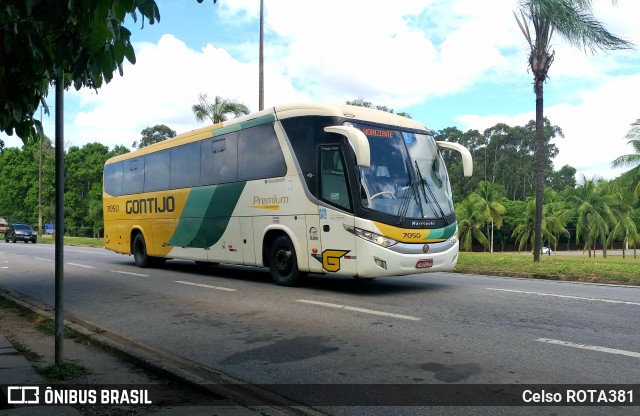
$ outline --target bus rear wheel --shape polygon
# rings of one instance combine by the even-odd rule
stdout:
[[[301,283],[306,277],[306,273],[300,271],[297,264],[297,256],[292,242],[288,236],[284,235],[279,235],[273,242],[271,246],[269,261],[271,276],[276,284],[282,286],[294,286]]]
[[[133,246],[133,251],[134,259],[136,266],[142,268],[155,267],[160,266],[165,263],[166,258],[161,258],[148,256],[146,248],[146,244],[143,235],[140,233],[135,236]]]
[[[141,234],[137,234],[134,239],[133,246],[133,251],[134,259],[136,266],[141,268],[145,268],[149,266],[149,258],[146,251],[146,246],[144,238]]]

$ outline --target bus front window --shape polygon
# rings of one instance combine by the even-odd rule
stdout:
[[[437,150],[437,146],[431,135],[380,128],[362,124],[355,125],[368,137],[371,153],[371,165],[367,168],[360,168],[361,191],[360,195],[362,207],[403,218],[440,218],[453,214],[453,207],[448,179],[444,164]]]

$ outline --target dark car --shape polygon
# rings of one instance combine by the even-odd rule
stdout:
[[[30,241],[35,244],[37,241],[37,233],[30,225],[24,224],[11,224],[5,232],[5,242],[11,241],[14,243],[17,241],[23,241],[26,243]]]

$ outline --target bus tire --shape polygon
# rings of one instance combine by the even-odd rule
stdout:
[[[146,248],[146,244],[143,236],[140,232],[135,236],[132,249],[135,263],[137,267],[142,268],[150,267],[151,265],[150,257],[147,254]]]
[[[290,238],[284,234],[276,237],[271,246],[269,264],[271,275],[276,284],[282,286],[294,286],[301,283],[306,278],[306,273],[300,271],[297,264],[297,258],[294,246]]]

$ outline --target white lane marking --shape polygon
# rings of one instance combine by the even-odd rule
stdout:
[[[422,320],[422,318],[385,312],[355,307],[344,305],[321,302],[303,299],[300,299],[295,301],[297,302],[304,303],[346,310],[365,313],[370,314],[391,317],[401,319],[416,321]]]
[[[237,291],[237,289],[228,288],[209,285],[191,282],[183,281],[175,281],[175,283],[183,284],[188,285],[207,288],[225,291]]]
[[[623,355],[635,358],[640,358],[640,353],[631,351],[622,350],[590,345],[573,343],[572,342],[543,338],[539,338],[534,341],[540,342],[558,345],[582,349],[608,353],[614,354]]]
[[[622,304],[632,305],[636,306],[640,306],[640,303],[636,302],[625,301],[605,299],[573,296],[554,294],[526,291],[515,290],[492,288],[487,288],[488,290],[508,292],[526,294],[531,294],[541,296],[546,296],[562,298],[581,300],[585,300],[603,302],[607,303]]]
[[[113,270],[108,270],[111,272],[121,274],[136,276],[143,277],[149,277],[149,275],[145,274],[136,273],[130,272],[121,271]]]
[[[79,267],[85,268],[89,268],[92,269],[96,267],[92,266],[86,265],[74,263],[65,263],[68,265]]]
[[[44,258],[35,257],[35,259],[42,261],[52,262],[53,261],[52,259],[48,259]]]

